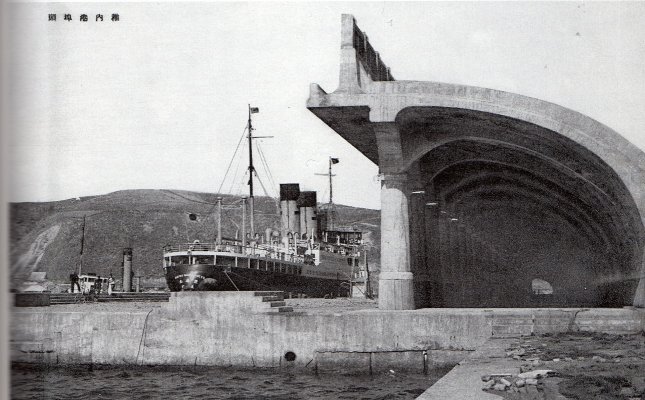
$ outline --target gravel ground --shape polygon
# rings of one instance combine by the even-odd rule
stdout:
[[[507,357],[523,361],[522,370],[526,371],[539,370],[552,370],[554,376],[540,379],[538,385],[533,387],[532,392],[512,390],[504,392],[490,391],[507,399],[525,400],[552,399],[597,399],[604,400],[631,399],[636,400],[645,399],[645,338],[644,334],[626,335],[615,335],[581,332],[522,338],[514,348],[507,349]]]

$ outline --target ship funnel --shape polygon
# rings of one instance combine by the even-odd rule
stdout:
[[[123,267],[122,292],[132,292],[132,277],[133,273],[132,268],[132,248],[123,248]]]
[[[300,213],[300,232],[309,238],[312,230],[317,231],[317,196],[315,191],[301,191],[297,203]]]
[[[299,184],[290,183],[288,184],[280,184],[280,204],[281,226],[281,236],[286,236],[287,232],[291,232],[300,231],[300,223],[297,201],[300,196]]]

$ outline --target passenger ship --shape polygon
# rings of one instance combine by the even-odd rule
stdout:
[[[245,231],[246,221],[242,221],[242,240],[223,238],[221,234],[221,199],[218,199],[219,214],[217,239],[212,243],[195,242],[165,246],[163,256],[163,266],[168,287],[172,291],[194,290],[199,291],[284,291],[288,296],[305,297],[370,297],[367,259],[363,247],[362,232],[349,228],[334,228],[331,194],[326,214],[318,215],[316,192],[306,191],[301,192],[298,184],[280,184],[280,230],[266,229],[263,236],[253,232],[253,169],[251,147],[252,133],[251,114],[258,109],[249,108],[248,135],[249,145],[250,197],[250,222],[251,232],[247,235]],[[329,174],[331,186],[331,167],[339,160],[329,158]],[[244,197],[242,204],[244,217],[247,205]]]

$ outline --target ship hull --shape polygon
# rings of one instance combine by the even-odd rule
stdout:
[[[200,264],[194,265],[179,265],[166,267],[165,274],[168,288],[172,291],[283,291],[288,295],[297,297],[303,295],[309,297],[347,297],[349,293],[349,280],[322,278],[273,272],[254,269]]]

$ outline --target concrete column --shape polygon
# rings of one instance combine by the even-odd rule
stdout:
[[[398,310],[414,309],[413,286],[413,276],[410,266],[409,216],[408,211],[407,176],[403,174],[383,174],[381,184],[381,271],[379,277],[379,309]]]

